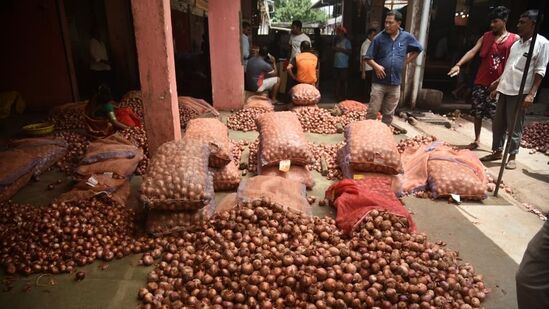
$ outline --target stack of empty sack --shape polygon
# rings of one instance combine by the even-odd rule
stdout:
[[[419,191],[430,190],[434,198],[447,197],[453,195],[459,195],[461,199],[480,200],[486,198],[487,184],[487,179],[484,167],[478,158],[469,150],[460,150],[454,149],[439,142],[435,142],[429,145],[424,145],[418,148],[409,148],[402,155],[402,159],[404,170],[402,177],[402,188],[405,193],[413,193]]]
[[[141,199],[148,209],[147,222],[147,231],[154,235],[163,235],[182,230],[191,230],[205,220],[211,217],[215,209],[215,191],[236,190],[240,182],[241,174],[231,158],[230,146],[227,127],[217,119],[211,118],[198,118],[190,121],[182,141],[174,141],[163,144],[156,152],[141,187]]]
[[[122,205],[126,203],[130,194],[130,179],[144,155],[142,149],[137,147],[117,133],[104,138],[96,140],[89,145],[85,155],[76,171],[75,177],[78,182],[71,190],[59,196],[55,201],[62,202],[66,202],[78,200],[88,199],[100,194],[105,194],[115,202]]]
[[[338,151],[338,159],[340,167],[345,178],[356,179],[364,178],[365,173],[379,173],[389,175],[396,175],[402,172],[401,158],[399,153],[390,128],[381,122],[376,120],[365,120],[353,123],[346,126],[344,135],[347,144]]]
[[[270,112],[262,115],[258,117],[256,122],[259,132],[259,145],[257,171],[257,175],[265,175],[278,176],[293,180],[302,183],[309,189],[314,186],[314,181],[310,172],[305,166],[313,163],[313,156],[311,152],[300,123],[295,113],[291,112]]]
[[[65,155],[67,148],[67,144],[63,139],[43,138],[27,138],[16,140],[12,142],[8,150],[0,152],[0,202],[8,200],[23,187],[34,177],[36,178],[52,166]]]

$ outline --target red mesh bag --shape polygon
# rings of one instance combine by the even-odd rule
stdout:
[[[338,182],[329,187],[324,196],[336,207],[336,225],[344,232],[350,234],[353,230],[364,218],[369,212],[375,209],[404,217],[408,220],[410,232],[414,232],[416,228],[415,224],[410,214],[397,198],[391,187],[392,182],[391,177],[386,176],[370,177],[358,181],[347,179]]]
[[[208,167],[208,159],[210,155],[210,146],[194,141],[183,140],[164,143],[159,147],[152,159],[140,189],[141,199],[150,209],[180,211],[186,211],[200,209],[211,203],[215,198],[213,187],[213,179]]]
[[[241,174],[239,170],[234,161],[230,161],[225,167],[218,169],[212,169],[213,175],[213,183],[215,191],[230,191],[235,190],[238,188],[241,178]]]
[[[270,112],[274,111],[274,107],[272,101],[267,97],[255,95],[254,96],[250,96],[246,101],[245,106],[244,104],[243,109],[259,109],[264,110]]]
[[[260,134],[260,161],[262,166],[270,166],[275,165],[284,160],[290,160],[292,165],[304,165],[311,164],[313,160],[312,154],[300,123],[295,113],[291,112],[276,112],[272,113],[267,113],[262,115],[257,118],[257,124]]]
[[[432,152],[427,165],[428,169],[428,182],[433,194],[434,198],[447,196],[454,194],[460,195],[461,198],[478,200],[486,198],[487,186],[487,178],[485,172],[484,167],[478,158],[469,150],[456,150],[446,146],[442,146]]]
[[[403,193],[401,180],[399,175],[388,175],[379,173],[365,172],[357,171],[353,170],[346,158],[345,153],[347,148],[343,147],[338,150],[337,154],[337,158],[338,162],[343,178],[347,179],[360,180],[367,179],[373,177],[383,177],[391,180],[391,187],[393,192],[399,196]]]
[[[169,234],[184,230],[191,231],[195,228],[199,228],[206,220],[209,220],[214,213],[215,209],[215,204],[211,204],[199,210],[191,211],[180,211],[176,212],[172,211],[150,210],[147,215],[146,226],[147,232],[155,236],[160,236]]]
[[[315,86],[307,84],[299,84],[291,88],[290,93],[291,100],[294,105],[314,105],[319,103],[321,98],[320,92]]]
[[[351,100],[344,100],[336,105],[336,106],[340,111],[344,113],[353,112],[363,112],[367,111],[367,105],[363,103],[357,101]]]
[[[211,145],[211,152],[209,160],[209,166],[215,168],[221,168],[227,165],[231,160],[230,141],[228,135],[228,128],[220,120],[213,118],[197,118],[189,121],[185,133],[184,138],[188,140],[201,141]]]
[[[387,174],[398,174],[402,172],[402,168],[400,156],[390,128],[381,122],[376,120],[364,120],[347,125],[345,129],[345,135],[348,159],[352,168],[358,171],[377,172]]]
[[[288,172],[280,171],[278,167],[268,167],[258,168],[258,175],[271,176],[277,176],[296,181],[301,183],[305,185],[307,189],[311,190],[315,183],[311,173],[306,167],[300,166],[291,166]]]
[[[241,182],[237,193],[239,202],[248,203],[265,200],[285,208],[311,215],[311,208],[306,197],[306,188],[302,183],[277,176],[256,176]]]

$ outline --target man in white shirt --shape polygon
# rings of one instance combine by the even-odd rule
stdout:
[[[298,54],[300,53],[301,44],[303,41],[307,41],[311,43],[310,39],[306,34],[302,32],[302,25],[301,21],[296,20],[292,22],[291,29],[291,33],[289,43],[291,50],[290,61]]]
[[[100,38],[99,30],[94,28],[92,34],[91,38],[89,42],[89,47],[90,63],[89,68],[92,73],[94,85],[94,92],[100,84],[106,83],[109,87],[113,88],[113,81],[112,70],[109,59],[106,47],[104,43]]]
[[[512,135],[509,160],[506,164],[506,169],[516,169],[515,157],[519,150],[524,121],[524,110],[532,105],[538,89],[544,76],[549,58],[549,41],[544,37],[538,34],[536,40],[523,94],[519,94],[520,87],[532,38],[534,33],[537,16],[537,10],[529,10],[521,15],[517,27],[520,39],[513,44],[503,73],[498,80],[494,81],[490,87],[492,89],[491,96],[496,97],[496,91],[499,96],[496,112],[492,125],[493,137],[492,149],[493,153],[481,158],[482,161],[495,161],[501,159],[506,134],[515,116],[514,112],[517,104],[521,104],[521,110]]]
[[[367,64],[366,59],[366,54],[371,42],[376,35],[378,31],[374,28],[370,28],[367,32],[367,37],[361,46],[360,55],[360,66],[361,76],[362,80],[365,80],[365,102],[370,102],[370,96],[372,80],[372,76],[373,68]]]
[[[242,24],[241,45],[242,55],[243,59],[244,71],[246,71],[246,67],[248,60],[250,57],[250,43],[251,29],[251,25],[249,22],[243,21]]]

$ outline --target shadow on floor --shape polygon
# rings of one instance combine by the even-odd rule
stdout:
[[[522,169],[523,173],[524,174],[528,176],[537,180],[545,182],[549,182],[549,174],[545,174],[539,173],[531,172],[526,169]]]
[[[414,212],[413,216],[419,231],[426,233],[431,241],[444,240],[450,249],[458,251],[464,263],[470,263],[475,266],[476,271],[484,276],[486,286],[492,290],[483,304],[484,308],[516,308],[515,275],[518,265],[508,255],[486,236],[470,221],[461,213],[455,205],[441,203],[436,201],[408,197],[404,200],[408,209]]]

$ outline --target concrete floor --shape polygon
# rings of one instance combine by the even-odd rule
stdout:
[[[444,200],[435,201],[410,197],[403,198],[407,208],[411,210],[418,226],[418,231],[426,233],[432,241],[441,240],[447,243],[449,248],[458,250],[464,262],[469,262],[484,276],[488,287],[493,290],[484,304],[484,308],[516,308],[516,299],[514,283],[514,275],[528,241],[542,225],[542,221],[516,205],[516,201],[509,196],[502,194],[499,198],[491,197],[483,202],[465,203],[459,206],[449,204]],[[45,276],[41,277],[37,286],[38,275],[18,278],[14,288],[8,292],[0,292],[0,308],[134,308],[138,304],[136,296],[138,288],[144,286],[147,274],[153,267],[136,266],[140,255],[134,255],[110,263],[106,270],[99,270],[100,261],[82,268],[87,274],[86,279],[76,283],[71,275]],[[20,191],[13,199],[18,202],[26,202],[38,205],[45,205],[56,196],[70,188],[70,180],[60,173],[53,171],[43,175],[40,182],[32,183]],[[332,183],[314,171],[313,174],[317,185],[308,194],[322,197],[327,187]],[[306,134],[309,141],[328,143],[336,143],[343,139],[341,134],[324,136],[317,134]],[[136,192],[142,177],[133,177],[132,182],[132,195],[129,203],[131,207],[139,207]],[[335,216],[335,211],[328,207],[319,207],[313,204],[313,214],[319,216]],[[257,133],[230,132],[230,138],[253,140],[257,137]],[[422,132],[398,120],[398,124],[408,129],[408,136],[416,135]],[[47,184],[63,178],[63,183],[50,192],[46,190]],[[218,193],[215,199],[219,202],[227,193]],[[55,286],[46,285],[51,277],[55,282]],[[431,128],[430,134],[438,133],[439,128]],[[462,139],[455,142],[464,143],[470,140]],[[398,140],[406,136],[394,136]],[[4,275],[0,275],[0,280],[6,279]]]

